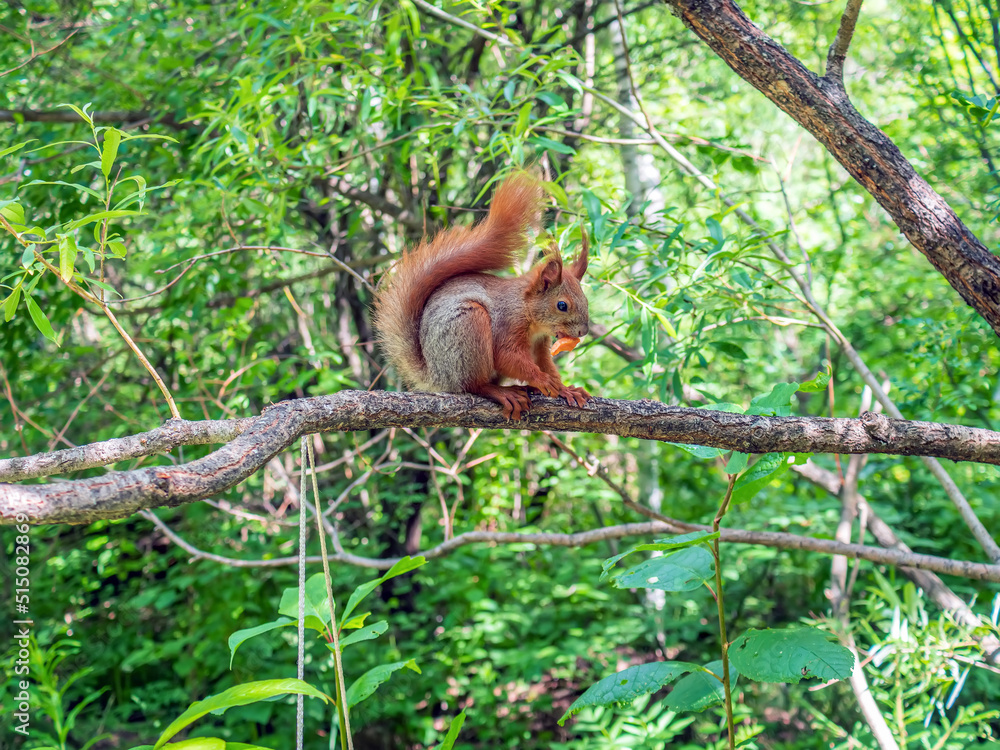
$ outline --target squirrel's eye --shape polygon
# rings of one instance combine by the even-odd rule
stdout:
[[[559,311],[566,312],[568,309],[567,303],[561,300],[557,302],[557,308]]]

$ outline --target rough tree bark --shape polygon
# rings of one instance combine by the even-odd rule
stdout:
[[[1000,261],[971,233],[941,196],[921,178],[891,140],[853,108],[835,64],[823,78],[815,74],[752,23],[733,0],[663,0],[677,16],[742,78],[762,92],[765,96],[811,133],[845,168],[890,215],[906,237],[1000,336]]]
[[[227,490],[244,480],[304,434],[397,427],[469,427],[590,432],[709,446],[751,453],[787,451],[850,454],[928,455],[1000,465],[1000,433],[965,426],[890,419],[870,412],[857,419],[752,416],[709,410],[666,406],[658,402],[595,399],[584,408],[567,408],[561,400],[537,397],[530,413],[517,423],[504,418],[495,404],[471,395],[346,391],[335,394],[278,403],[257,417],[229,422],[171,422],[154,432],[48,454],[0,460],[0,480],[21,479],[109,464],[119,460],[163,452],[174,445],[232,441],[202,459],[178,466],[158,466],[45,485],[0,484],[0,525],[11,524],[20,515],[32,523],[84,523],[103,518],[123,518],[141,509],[193,502]]]

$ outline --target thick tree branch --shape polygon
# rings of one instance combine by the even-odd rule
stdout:
[[[101,518],[123,518],[143,508],[181,505],[218,494],[243,481],[303,434],[397,427],[459,427],[590,432],[708,446],[751,453],[784,451],[853,454],[928,455],[1000,465],[1000,433],[965,426],[893,420],[869,412],[860,419],[749,416],[709,410],[666,406],[658,402],[597,399],[583,408],[570,408],[555,399],[536,397],[532,412],[518,423],[504,419],[495,404],[469,395],[344,391],[333,395],[281,402],[255,418],[230,422],[171,422],[154,432],[40,456],[0,460],[0,479],[36,477],[52,471],[96,466],[159,451],[183,443],[202,444],[237,436],[219,450],[188,464],[169,467],[159,466],[46,485],[0,485],[0,525],[12,523],[21,514],[34,523],[85,523]]]
[[[839,81],[818,77],[754,25],[733,0],[665,0],[675,13],[737,73],[810,132],[886,210],[907,238],[1000,336],[1000,261],[969,231],[946,202],[916,172],[887,135],[863,118],[848,100]]]

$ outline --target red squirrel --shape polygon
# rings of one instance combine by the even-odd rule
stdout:
[[[558,339],[554,351],[570,350],[589,329],[588,302],[580,284],[588,265],[586,236],[579,257],[565,268],[558,253],[551,253],[526,274],[507,279],[483,272],[508,268],[527,245],[526,231],[540,222],[543,193],[535,177],[521,172],[505,180],[493,195],[487,220],[472,228],[454,226],[405,254],[376,292],[374,325],[385,353],[408,386],[431,391],[476,394],[500,403],[505,418],[518,420],[531,406],[526,386],[500,385],[502,377],[520,381],[548,396],[561,396],[571,405],[582,406],[593,397],[584,388],[564,386],[552,356],[551,337]]]

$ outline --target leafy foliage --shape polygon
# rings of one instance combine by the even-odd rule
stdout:
[[[26,455],[128,435],[155,427],[171,414],[167,393],[185,419],[250,416],[273,401],[353,387],[397,387],[372,343],[369,287],[398,254],[438,228],[478,218],[496,181],[511,166],[532,163],[544,170],[552,203],[544,229],[567,255],[587,229],[592,255],[586,288],[600,332],[559,363],[568,380],[609,398],[645,398],[760,415],[855,416],[867,402],[861,377],[821,329],[789,272],[796,271],[908,417],[997,428],[1000,351],[992,334],[831,158],[659,6],[623,5],[634,82],[659,133],[721,188],[708,194],[666,155],[594,95],[629,90],[617,62],[613,6],[550,3],[445,5],[437,15],[420,3],[64,3],[44,1],[0,8],[0,228],[0,455]],[[704,532],[685,538],[608,540],[578,550],[530,543],[459,547],[406,575],[379,580],[347,564],[333,566],[333,591],[364,591],[343,608],[345,669],[353,678],[407,663],[353,712],[358,747],[709,747],[720,737],[721,644]],[[297,467],[290,454],[213,502],[156,511],[159,519],[205,557],[180,548],[146,517],[31,530],[31,612],[37,640],[31,668],[36,733],[22,741],[0,711],[0,733],[27,748],[149,745],[197,699],[293,675],[297,582],[284,560],[294,549]],[[346,554],[363,559],[412,557],[445,539],[446,531],[570,532],[641,520],[598,475],[576,464],[544,434],[428,432],[318,436],[319,486]],[[986,244],[997,248],[996,4],[908,1],[864,8],[846,68],[849,94]],[[963,580],[944,581],[985,620],[972,632],[896,570],[858,562],[852,569],[851,623],[872,693],[901,745],[966,746],[1000,736],[1000,689],[976,639],[997,629],[993,587]],[[577,434],[565,439],[580,457],[594,456],[631,497],[683,523],[711,524],[730,473],[738,473],[726,527],[830,538],[838,527],[840,502],[795,473],[802,456],[744,454]],[[739,638],[729,648],[740,736],[762,746],[803,748],[876,744],[843,682],[819,691],[757,679],[794,680],[798,656],[784,666],[738,665]],[[803,550],[721,544],[721,569],[730,632],[780,634],[827,611],[828,560]],[[858,474],[868,506],[918,552],[981,560],[945,492],[917,459],[872,456]],[[748,16],[819,73],[840,17],[837,4],[771,4],[742,2]],[[251,702],[186,727],[192,742],[285,748],[295,723],[286,701]],[[623,706],[592,703],[561,727],[556,719],[610,675],[678,663],[704,666]],[[1000,528],[996,469],[959,463],[946,468],[988,528]],[[322,700],[305,702],[309,747],[328,747],[332,711]],[[306,622],[318,636],[330,628],[325,583],[309,579]],[[194,461],[212,447],[190,446],[110,469]],[[314,646],[315,683],[331,695],[330,650]],[[685,559],[684,590],[647,589]],[[745,227],[720,196],[733,197],[763,228]],[[842,476],[846,458],[814,455],[813,463]],[[7,660],[3,680],[10,696],[22,678]],[[624,551],[664,555],[616,567]],[[774,260],[766,241],[779,243],[796,267]],[[507,40],[494,43],[461,21]]]

